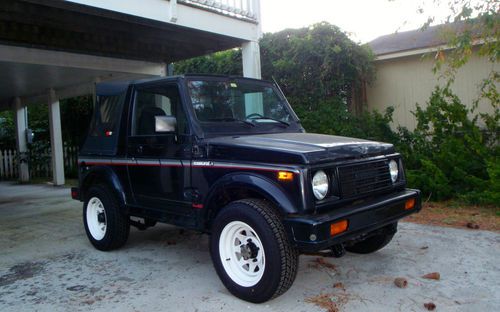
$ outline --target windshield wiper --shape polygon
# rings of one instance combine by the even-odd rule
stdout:
[[[270,117],[264,116],[258,116],[260,117],[252,118],[252,120],[257,120],[261,119],[268,120],[272,120],[287,126],[287,127],[290,126],[290,123],[287,122],[282,120]]]
[[[220,118],[211,118],[207,120],[210,121],[226,121],[231,122],[231,121],[244,123],[253,127],[257,126],[253,123],[249,121],[235,118],[231,117],[222,117]]]

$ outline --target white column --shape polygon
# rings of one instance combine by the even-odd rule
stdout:
[[[243,74],[245,77],[261,79],[261,69],[260,54],[260,50],[259,43],[255,41],[251,41],[243,43],[242,48],[243,70]]]
[[[15,98],[14,103],[15,118],[16,132],[16,143],[18,156],[19,176],[19,182],[25,182],[29,181],[29,172],[28,153],[28,149],[26,136],[27,122],[27,107],[23,106],[19,98]]]
[[[52,161],[53,181],[54,185],[63,185],[65,182],[64,171],[63,148],[61,125],[60,116],[60,106],[59,101],[54,90],[50,88],[48,96],[49,116],[49,123],[51,142]]]

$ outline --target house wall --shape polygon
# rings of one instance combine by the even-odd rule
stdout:
[[[443,85],[432,71],[435,53],[430,53],[430,56],[416,55],[375,61],[376,79],[367,89],[367,101],[368,109],[382,112],[391,105],[395,108],[392,127],[404,126],[412,130],[416,125],[415,118],[411,112],[415,111],[417,102],[422,108],[426,106],[432,92],[437,84]],[[452,88],[464,104],[470,107],[479,94],[478,84],[494,69],[499,72],[500,66],[493,64],[483,57],[474,54],[468,63],[459,70]],[[489,113],[493,112],[492,105],[482,100],[478,108],[478,112]]]

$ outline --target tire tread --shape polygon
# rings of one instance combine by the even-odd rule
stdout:
[[[279,296],[288,290],[292,285],[296,277],[298,268],[298,260],[299,254],[296,248],[293,247],[290,242],[287,234],[279,216],[270,204],[266,200],[250,198],[252,199],[245,199],[236,201],[235,203],[242,203],[250,206],[265,218],[276,238],[280,249],[281,259],[281,279],[275,292],[270,299],[273,299]]]
[[[104,195],[103,203],[109,207],[105,207],[106,211],[106,216],[109,221],[111,217],[113,226],[109,229],[112,233],[106,233],[105,238],[101,241],[95,241],[91,239],[91,235],[88,233],[89,238],[92,244],[98,249],[103,251],[107,251],[120,248],[125,244],[128,239],[130,230],[130,225],[127,216],[122,213],[116,194],[105,184],[98,184],[89,188],[88,195],[96,192]],[[84,216],[85,214],[85,206],[88,201],[88,197],[84,204]]]

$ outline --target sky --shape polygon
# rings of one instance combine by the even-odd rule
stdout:
[[[348,32],[352,40],[362,43],[368,42],[380,36],[406,30],[418,29],[426,21],[428,16],[433,16],[442,21],[449,14],[445,5],[437,6],[434,0],[305,0],[261,0],[262,28],[263,32],[274,32],[289,28],[299,28],[323,21],[333,24]],[[423,15],[417,12],[420,7],[424,9]]]

